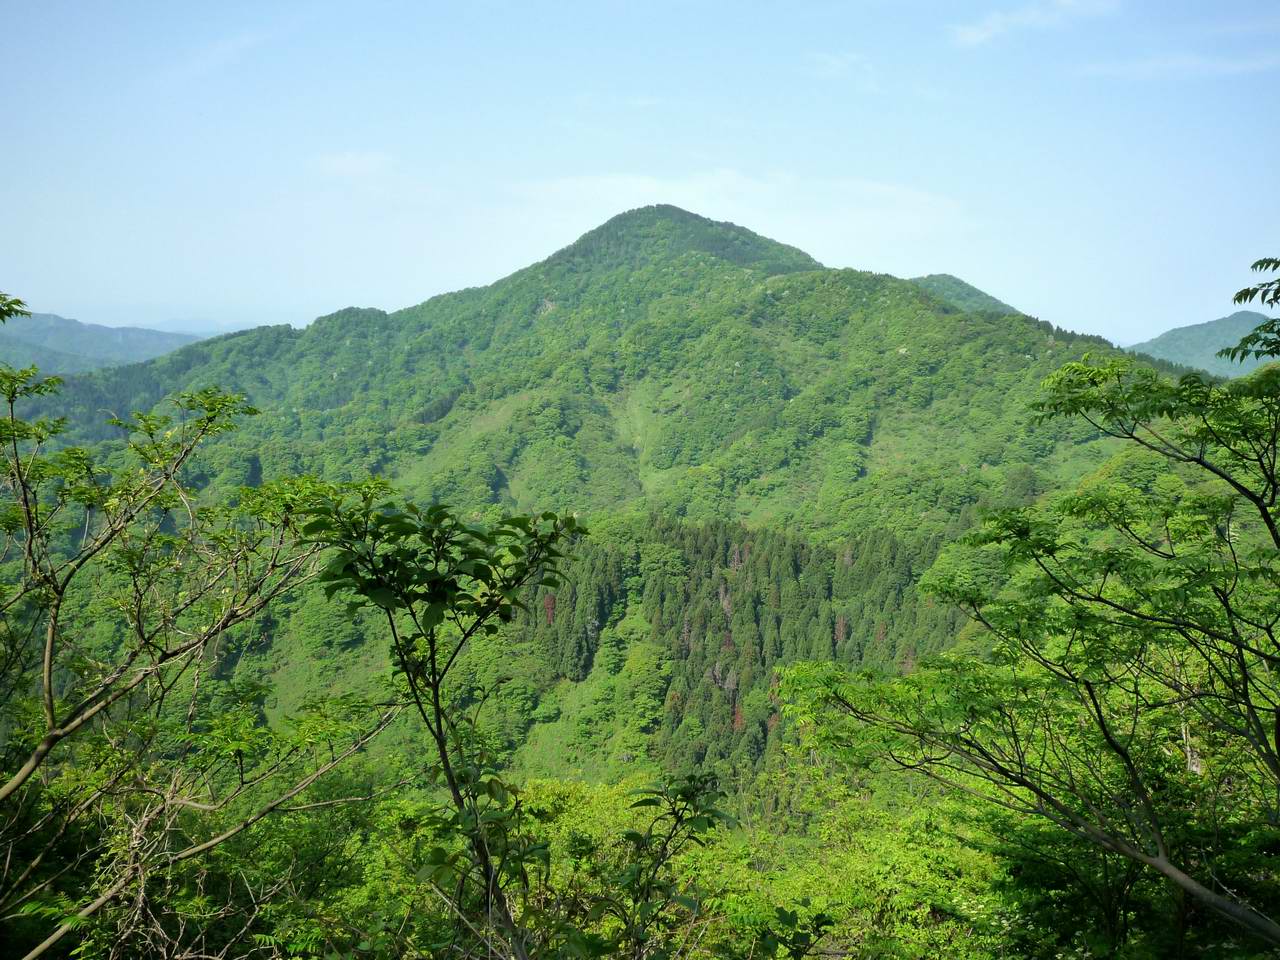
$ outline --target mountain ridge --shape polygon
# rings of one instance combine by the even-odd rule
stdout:
[[[197,336],[138,327],[116,327],[87,323],[50,313],[33,313],[28,316],[11,317],[0,330],[0,360],[16,367],[35,365],[50,373],[80,373],[104,367],[145,361],[198,341]]]
[[[1017,314],[1021,312],[987,293],[951,274],[941,273],[911,278],[909,282],[913,283],[956,308],[963,311],[990,311],[1005,314]]]
[[[955,395],[978,392],[998,410],[1018,410],[1060,358],[1109,343],[1016,315],[1016,321],[961,310],[913,281],[856,270],[823,268],[805,254],[736,226],[661,205],[622,213],[548,258],[486,286],[448,293],[390,313],[374,308],[346,308],[321,317],[305,328],[269,327],[210,339],[137,367],[76,378],[67,386],[75,423],[90,433],[93,411],[148,409],[173,390],[215,385],[244,392],[265,414],[245,427],[246,458],[264,461],[265,475],[301,469],[338,477],[368,469],[385,473],[422,497],[520,509],[574,506],[593,511],[641,501],[699,519],[769,522],[790,514],[808,530],[828,537],[856,522],[832,520],[841,489],[864,490],[866,472],[887,473],[895,455],[892,424],[905,417],[912,433],[936,433],[939,419],[910,412],[933,405],[959,428],[970,414]],[[885,493],[854,513],[901,517]],[[991,455],[958,462],[962,470],[987,470],[999,460],[993,440]],[[935,487],[948,486],[941,464],[919,463]],[[328,457],[303,440],[308,435],[333,448]],[[941,513],[926,526],[946,527]],[[939,436],[944,449],[958,441]]]
[[[1216,376],[1229,378],[1242,376],[1261,366],[1261,361],[1254,358],[1236,361],[1216,356],[1218,350],[1234,346],[1255,327],[1268,317],[1256,311],[1241,310],[1215,320],[1174,328],[1146,341],[1131,345],[1129,350],[1188,367],[1203,370]]]

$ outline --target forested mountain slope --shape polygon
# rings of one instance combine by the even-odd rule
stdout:
[[[857,271],[824,269],[792,248],[670,208],[649,208],[621,215],[550,258],[487,287],[448,294],[394,313],[351,308],[319,319],[306,329],[262,328],[207,340],[144,365],[75,379],[66,389],[74,423],[92,432],[103,410],[145,409],[177,389],[214,384],[244,392],[261,411],[217,456],[217,478],[233,482],[303,470],[336,477],[382,472],[421,498],[516,509],[571,508],[588,513],[644,505],[696,520],[742,520],[753,525],[782,522],[822,539],[839,539],[874,523],[917,537],[939,535],[965,506],[1032,468],[1040,484],[1073,467],[1080,437],[1031,424],[1025,409],[1041,378],[1066,359],[1105,344],[1020,316],[959,313],[905,280]]]
[[[1132,351],[1188,367],[1199,369],[1221,377],[1237,377],[1256,369],[1261,362],[1253,357],[1239,362],[1217,356],[1217,351],[1234,346],[1268,317],[1255,311],[1238,311],[1225,317],[1204,323],[1175,328],[1147,341],[1131,346]]]
[[[1106,457],[1106,447],[1073,422],[1033,423],[1028,409],[1042,378],[1067,360],[1111,346],[1014,313],[964,311],[911,281],[852,270],[827,270],[794,248],[668,206],[624,213],[551,257],[487,287],[448,294],[398,312],[351,308],[319,319],[306,329],[262,328],[204,341],[148,363],[72,379],[59,401],[83,438],[101,438],[102,410],[146,409],[174,391],[214,384],[244,392],[262,412],[202,459],[207,480],[221,486],[303,471],[341,480],[380,472],[419,501],[442,500],[482,517],[508,510],[575,510],[594,528],[558,594],[540,596],[518,633],[477,645],[468,658],[475,677],[504,689],[490,713],[516,759],[530,770],[608,775],[645,757],[660,765],[757,762],[779,721],[770,690],[774,665],[815,657],[896,668],[952,642],[961,621],[916,595],[915,584],[943,544],[968,528],[984,506],[1023,503],[1082,474]],[[264,626],[240,666],[271,681],[276,708],[383,665],[381,653],[362,644],[365,626],[303,596],[287,616]]]
[[[948,274],[934,274],[911,279],[911,282],[959,310],[970,312],[990,311],[1005,314],[1015,314],[1019,311],[960,279]]]
[[[0,331],[0,360],[16,367],[35,365],[47,373],[77,373],[105,367],[139,362],[154,358],[196,341],[197,337],[186,334],[131,327],[112,327],[86,323],[52,314],[36,314],[11,318]]]
[[[665,206],[622,214],[546,260],[484,288],[456,292],[392,314],[354,307],[303,329],[262,328],[193,344],[150,362],[69,377],[61,394],[10,370],[11,389],[51,416],[67,415],[69,439],[100,443],[93,455],[9,452],[9,483],[43,485],[16,501],[9,529],[25,528],[44,545],[9,560],[20,601],[75,639],[61,659],[38,619],[12,633],[16,682],[51,693],[9,700],[10,781],[36,798],[81,780],[94,798],[94,740],[50,785],[30,777],[59,736],[55,678],[85,668],[75,705],[120,702],[100,740],[122,771],[160,770],[118,805],[124,832],[158,795],[161,869],[226,842],[235,872],[336,878],[255,924],[264,944],[352,943],[355,955],[405,955],[397,945],[374,948],[363,927],[404,931],[403,916],[422,916],[409,938],[436,953],[452,916],[414,908],[441,889],[436,868],[472,849],[476,917],[489,915],[491,839],[606,896],[641,874],[614,856],[647,836],[626,825],[639,809],[664,809],[660,839],[699,790],[731,809],[741,826],[718,832],[705,864],[682,863],[723,904],[717,956],[762,956],[763,924],[832,926],[823,952],[883,956],[1171,956],[1229,944],[1238,911],[1187,918],[1186,893],[1170,892],[1181,862],[1239,902],[1271,896],[1272,785],[1255,776],[1229,807],[1197,806],[1210,768],[1241,777],[1232,753],[1191,727],[1180,642],[1187,616],[1225,637],[1211,605],[1226,599],[1228,619],[1267,632],[1275,583],[1272,514],[1251,521],[1220,493],[1211,452],[1275,490],[1273,459],[1250,454],[1274,439],[1277,366],[1225,383],[1166,377],[1099,338],[1068,333],[992,304],[960,281],[922,282],[821,266],[798,250]],[[295,782],[272,802],[287,803],[344,758],[352,767],[300,805],[274,809],[250,797],[224,815],[207,764],[219,765],[232,802],[248,784]],[[215,385],[244,392],[260,415],[213,389],[185,396],[181,424],[139,417],[133,445],[124,451],[105,419]],[[1170,639],[1171,670],[1142,676],[1168,689],[1163,707],[1130,682],[1126,656],[1147,667],[1156,610]],[[30,573],[42,556],[78,550],[86,572],[66,601],[39,599],[63,580]],[[91,894],[101,869],[64,881],[60,864],[31,884],[64,883],[74,894],[46,914],[70,937],[69,906]],[[1130,848],[1156,822],[1179,863]],[[147,836],[120,855],[114,889],[123,891]],[[1000,814],[948,792],[987,783]],[[44,916],[15,914],[32,943],[48,935]],[[362,820],[336,820],[328,803],[366,804]],[[1142,759],[1110,735],[1113,708]],[[570,901],[543,884],[521,904]],[[507,915],[505,930],[541,921],[536,910]],[[1153,451],[1135,423],[1179,444]],[[897,775],[938,765],[935,785]],[[1219,905],[1195,877],[1178,888]],[[153,675],[151,708],[130,687]],[[102,552],[91,523],[121,541]],[[675,783],[636,801],[637,784]],[[186,886],[203,898],[206,863]],[[507,511],[550,513],[495,523]]]

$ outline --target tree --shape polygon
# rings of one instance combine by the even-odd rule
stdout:
[[[19,298],[12,297],[0,292],[0,323],[17,316],[29,316],[30,314],[26,308],[26,304]]]
[[[1233,300],[1236,304],[1252,303],[1257,298],[1261,306],[1272,307],[1280,304],[1280,277],[1276,277],[1242,289],[1234,295]],[[1250,266],[1255,273],[1280,273],[1280,257],[1260,258]],[[1233,356],[1234,350],[1224,351],[1223,355]]]
[[[1266,365],[1249,377],[1218,384],[1192,374],[1173,382],[1129,358],[1093,361],[1066,364],[1047,380],[1036,410],[1041,418],[1078,417],[1119,442],[1124,452],[1073,492],[1046,505],[996,513],[966,545],[937,563],[928,585],[934,593],[965,608],[985,630],[989,648],[952,653],[894,680],[818,664],[797,668],[787,680],[794,710],[830,747],[866,752],[1017,812],[1038,816],[1099,846],[1155,870],[1185,895],[1271,944],[1280,944],[1280,881],[1265,851],[1280,839],[1280,689],[1275,672],[1280,663],[1280,528],[1277,441],[1280,436],[1280,364]],[[1280,358],[1273,321],[1267,321],[1227,354]],[[1271,304],[1278,294],[1273,280],[1253,290]],[[1280,263],[1266,259],[1254,268],[1275,270]]]
[[[476,637],[498,635],[538,588],[556,589],[566,548],[582,533],[573,516],[509,517],[484,530],[468,526],[446,507],[387,502],[384,484],[371,482],[328,503],[311,507],[305,531],[335,553],[321,578],[330,594],[354,593],[353,607],[370,605],[383,612],[395,671],[428,734],[447,810],[435,822],[442,838],[459,842],[430,849],[418,875],[427,894],[445,905],[453,920],[447,942],[430,945],[435,953],[513,958],[619,956],[648,960],[681,956],[708,918],[697,889],[679,880],[673,867],[680,856],[730,819],[716,806],[721,794],[710,777],[697,774],[641,792],[630,808],[648,814],[647,822],[623,830],[613,843],[597,843],[583,836],[572,845],[573,869],[554,862],[518,787],[504,778],[500,761],[479,730],[475,717],[490,691],[477,695],[464,683],[450,683],[464,650]],[[810,953],[830,919],[820,914],[807,920],[781,909],[774,919],[753,932],[753,955],[801,957]],[[398,940],[389,946],[403,955],[421,947]]]
[[[115,939],[126,950],[132,934],[164,912],[148,893],[151,887],[299,797],[321,777],[368,744],[400,710],[347,701],[315,705],[289,730],[270,730],[261,724],[261,690],[227,681],[222,668],[247,629],[271,603],[314,577],[321,548],[298,536],[295,512],[321,488],[305,479],[241,491],[235,503],[210,502],[184,480],[199,447],[254,411],[239,397],[205,389],[173,400],[174,415],[140,413],[114,423],[128,439],[124,446],[97,452],[57,445],[62,421],[22,418],[24,404],[55,394],[60,380],[0,365],[0,458],[0,917],[12,946],[32,959],[109,908],[114,911]],[[0,319],[25,313],[21,301],[0,295]],[[181,956],[181,944],[165,944],[167,956]]]
[[[353,606],[372,605],[384,612],[395,669],[432,741],[436,759],[453,808],[454,826],[467,841],[476,876],[465,870],[459,881],[465,889],[474,883],[482,917],[492,918],[492,927],[511,957],[529,956],[502,882],[509,856],[519,850],[514,837],[502,829],[509,821],[491,816],[491,802],[503,803],[511,793],[484,761],[480,745],[470,740],[445,683],[468,642],[479,633],[496,634],[499,623],[511,621],[526,586],[554,584],[552,563],[562,556],[558,546],[577,529],[575,520],[547,514],[540,518],[509,517],[488,531],[468,526],[443,506],[396,505],[385,500],[386,486],[374,480],[348,495],[311,507],[305,530],[317,544],[335,551],[322,579],[330,596],[342,589],[354,592]]]

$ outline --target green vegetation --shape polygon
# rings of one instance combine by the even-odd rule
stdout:
[[[963,312],[992,312],[1004,315],[1020,313],[1018,311],[988,294],[949,274],[933,274],[912,279],[911,282],[952,307]]]
[[[1061,957],[1263,956],[1275,937],[1276,658],[1278,365],[1224,384],[1138,361],[1102,340],[1055,330],[945,276],[912,280],[834,269],[742,229],[661,206],[621,215],[545,261],[498,282],[396,312],[347,309],[303,329],[265,328],[203,341],[127,370],[101,370],[60,383],[0,367],[6,397],[0,752],[0,930],[21,956],[502,957]],[[1280,354],[1274,323],[1261,325],[1235,349],[1265,360]]]
[[[984,510],[1023,504],[1096,468],[1109,454],[1087,423],[1037,423],[1029,410],[1039,382],[1063,362],[1109,346],[1021,316],[961,313],[910,283],[881,275],[823,269],[804,255],[743,230],[666,207],[623,214],[547,260],[484,289],[448,295],[396,314],[348,309],[301,329],[267,328],[204,341],[130,371],[105,371],[70,381],[59,400],[77,440],[102,440],[96,411],[146,409],[174,390],[219,386],[243,392],[262,413],[205,452],[196,480],[224,493],[267,478],[309,473],[337,482],[379,474],[420,502],[453,503],[470,519],[493,522],[506,512],[577,511],[595,532],[567,566],[565,588],[533,601],[541,617],[520,627],[518,659],[481,642],[463,659],[484,682],[505,681],[492,716],[519,768],[531,775],[623,777],[636,762],[657,770],[716,764],[725,776],[749,776],[780,743],[769,689],[774,666],[813,656],[897,668],[949,645],[961,621],[947,606],[920,600],[915,586],[943,545],[969,529]],[[270,687],[268,710],[288,711],[321,689],[338,693],[380,671],[376,625],[327,613],[322,598],[305,594],[283,601],[281,616],[238,664],[240,674]]]
[[[1036,425],[1027,412],[1038,383],[1061,363],[1106,345],[1024,317],[960,313],[906,281],[848,270],[824,270],[790,248],[668,208],[649,208],[616,218],[549,259],[486,288],[445,295],[396,313],[351,309],[321,318],[305,329],[266,328],[210,339],[129,371],[105,371],[70,381],[61,401],[79,441],[106,439],[97,411],[147,409],[174,391],[219,386],[242,393],[263,413],[210,456],[208,479],[227,488],[262,477],[306,472],[337,480],[380,474],[420,498],[499,512],[571,508],[589,516],[651,508],[699,522],[722,520],[785,528],[828,544],[880,527],[917,540],[942,535],[963,511],[1014,483],[1048,486],[1088,468],[1101,451],[1081,448],[1090,431],[1070,424]]]
[[[1280,434],[1280,365],[1270,363],[1248,377],[1217,386],[1192,373],[1175,384],[1128,359],[1068,364],[1047,381],[1038,409],[1044,417],[1078,417],[1132,447],[1071,492],[1041,505],[996,513],[931,573],[931,592],[968,610],[984,631],[978,650],[955,650],[900,678],[848,673],[832,663],[808,663],[790,671],[790,691],[822,740],[842,753],[869,754],[1015,813],[1043,818],[1066,833],[1162,875],[1180,895],[1273,946],[1280,946],[1276,880],[1267,852],[1277,843],[1274,806],[1280,770],[1280,698],[1274,686],[1280,569],[1280,520],[1275,516],[1277,438]],[[1274,326],[1262,325],[1236,348],[1267,361],[1280,357]],[[1189,936],[1184,916],[1177,927],[1178,951]]]
[[[0,561],[5,572],[0,624],[0,729],[3,733],[0,907],[7,915],[10,941],[38,956],[52,949],[127,891],[145,902],[151,890],[288,803],[387,727],[397,710],[363,706],[350,696],[314,702],[280,727],[260,724],[259,692],[230,678],[218,683],[223,645],[278,597],[313,576],[318,547],[297,537],[290,515],[317,493],[309,481],[283,481],[243,491],[236,505],[201,504],[180,477],[198,447],[250,411],[239,398],[209,391],[177,397],[174,417],[149,414],[118,424],[130,438],[119,469],[109,469],[80,447],[44,452],[61,428],[57,421],[23,419],[18,410],[32,398],[56,392],[58,380],[37,378],[33,369],[0,368],[6,500],[0,518]],[[5,300],[0,306],[12,313],[23,305]]]
[[[191,335],[130,327],[111,327],[85,323],[51,314],[32,313],[10,318],[0,333],[0,361],[16,368],[35,366],[48,373],[69,374],[145,361],[177,349],[198,339]]]

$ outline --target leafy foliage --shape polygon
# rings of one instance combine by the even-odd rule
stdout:
[[[830,707],[854,724],[834,723],[822,735],[843,750],[853,746],[1016,812],[1039,816],[1089,842],[1158,872],[1190,898],[1272,945],[1280,943],[1280,927],[1267,915],[1276,909],[1276,875],[1244,851],[1274,844],[1279,698],[1273,684],[1280,570],[1280,533],[1275,515],[1277,444],[1280,428],[1280,367],[1267,366],[1247,378],[1216,385],[1190,374],[1175,383],[1127,359],[1086,362],[1067,365],[1046,381],[1041,416],[1074,416],[1133,446],[1138,454],[1114,461],[1072,493],[1040,506],[994,514],[967,543],[973,554],[955,554],[935,570],[930,586],[941,596],[964,607],[989,632],[990,655],[946,655],[910,676],[887,682],[869,676],[849,677],[827,663],[796,670],[791,689],[808,721]]]
[[[6,322],[17,317],[30,316],[25,303],[20,299],[0,292],[0,323]]]
[[[499,634],[498,623],[511,621],[526,587],[558,588],[556,562],[563,557],[561,546],[580,532],[572,516],[508,517],[489,530],[467,527],[439,505],[423,509],[377,502],[384,485],[372,483],[334,501],[310,506],[304,531],[335,552],[321,579],[328,592],[351,591],[359,604],[370,604],[384,612],[396,667],[431,741],[449,805],[448,813],[434,818],[436,831],[461,841],[460,849],[432,848],[418,877],[443,900],[452,915],[435,947],[467,956],[496,953],[517,958],[552,956],[622,956],[660,960],[678,957],[703,912],[698,896],[672,874],[671,864],[688,846],[704,844],[704,835],[729,819],[714,804],[718,796],[710,777],[694,775],[662,788],[643,791],[630,808],[654,811],[645,828],[625,830],[611,855],[604,855],[588,841],[575,844],[572,856],[588,865],[562,886],[554,881],[549,850],[532,829],[520,789],[503,779],[483,736],[458,703],[448,679],[463,650],[476,638]],[[758,934],[765,955],[805,956],[816,943],[825,921],[802,926],[795,915],[779,909],[779,934],[767,927]]]
[[[1271,318],[1260,324],[1235,346],[1221,351],[1219,355],[1235,360],[1252,359],[1270,359],[1280,356],[1280,319]],[[1274,278],[1243,289],[1234,296],[1237,303],[1248,303],[1257,298],[1262,306],[1273,307],[1280,303],[1280,278]],[[1253,272],[1261,273],[1280,273],[1280,258],[1262,258],[1252,265]]]
[[[128,451],[115,471],[76,446],[48,450],[63,421],[22,418],[23,405],[56,392],[59,380],[1,366],[3,493],[0,504],[0,801],[0,907],[15,924],[8,939],[29,957],[39,956],[94,920],[89,936],[120,951],[170,954],[187,945],[171,900],[157,894],[215,848],[299,797],[322,776],[370,742],[395,716],[348,697],[311,704],[282,729],[262,726],[257,689],[224,678],[223,643],[284,593],[310,579],[317,550],[299,538],[290,516],[320,488],[309,480],[283,481],[242,492],[236,504],[205,504],[181,476],[201,445],[251,411],[241,398],[208,390],[175,399],[176,417],[151,412],[116,424],[128,433]]]

